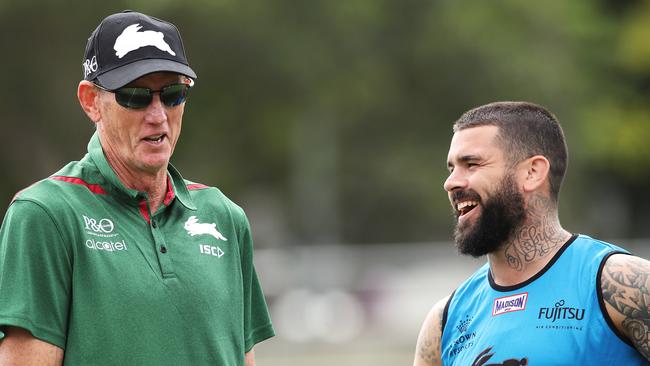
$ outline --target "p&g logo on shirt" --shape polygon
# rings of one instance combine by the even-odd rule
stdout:
[[[114,230],[114,226],[113,222],[109,219],[104,218],[99,220],[94,219],[84,215],[82,215],[85,224],[85,228],[87,231],[91,231],[96,233],[109,234]]]

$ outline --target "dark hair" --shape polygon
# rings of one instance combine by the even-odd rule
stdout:
[[[550,170],[549,177],[551,198],[557,201],[567,165],[568,153],[563,131],[556,117],[543,107],[529,102],[495,102],[472,109],[464,113],[454,124],[453,129],[454,133],[468,128],[490,125],[498,127],[497,138],[512,166],[523,160],[536,155],[542,155],[550,161]]]

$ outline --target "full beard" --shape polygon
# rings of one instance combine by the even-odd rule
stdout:
[[[523,195],[517,191],[513,175],[508,175],[502,179],[496,191],[482,205],[482,211],[475,223],[467,221],[456,225],[454,235],[456,246],[461,254],[470,255],[476,258],[495,251],[507,242],[515,230],[522,225],[526,217]],[[459,192],[459,196],[471,196],[480,198],[474,191],[466,193]]]

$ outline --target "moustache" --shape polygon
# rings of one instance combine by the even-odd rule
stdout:
[[[474,191],[470,189],[470,190],[463,191],[457,190],[458,191],[453,191],[450,196],[451,200],[455,203],[461,201],[465,201],[470,200],[480,202],[481,198],[479,194]]]

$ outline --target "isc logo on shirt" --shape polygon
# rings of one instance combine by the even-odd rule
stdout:
[[[528,293],[524,293],[508,296],[495,299],[493,305],[492,316],[494,316],[510,312],[525,310],[527,301]]]
[[[217,247],[205,244],[200,244],[202,245],[199,245],[201,255],[202,254],[206,254],[214,256],[218,258],[220,258],[225,254],[221,248],[217,246]]]

